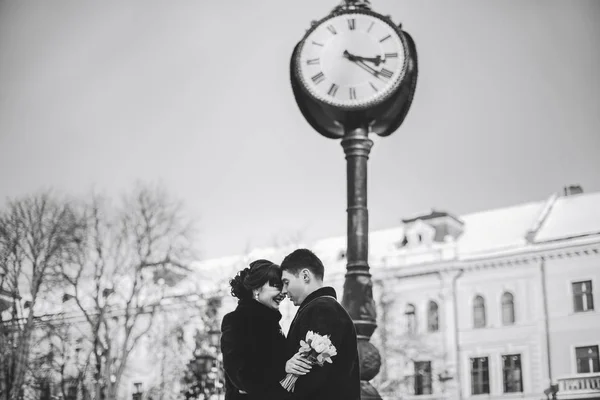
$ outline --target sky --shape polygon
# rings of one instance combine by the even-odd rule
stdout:
[[[71,0],[0,0],[0,201],[50,189],[77,197],[95,189],[117,197],[139,181],[163,184],[174,198],[183,201],[188,215],[197,221],[200,259],[228,256],[298,237],[308,243],[321,238],[346,235],[346,166],[340,142],[322,137],[309,126],[297,108],[289,82],[289,55],[312,21],[327,16],[338,0],[168,1],[149,0],[86,2]],[[391,137],[375,138],[369,162],[368,187],[370,230],[394,227],[403,219],[436,207],[458,215],[545,199],[568,184],[581,184],[587,193],[600,190],[600,2],[593,0],[422,1],[371,0],[372,8],[399,23],[416,41],[420,72],[413,104],[403,125]]]

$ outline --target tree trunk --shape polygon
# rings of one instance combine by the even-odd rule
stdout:
[[[33,299],[26,324],[23,330],[23,334],[16,352],[15,367],[13,375],[14,378],[11,387],[9,399],[11,400],[18,400],[21,393],[23,384],[24,384],[30,350],[30,342],[33,326],[33,308],[35,304],[35,298]]]

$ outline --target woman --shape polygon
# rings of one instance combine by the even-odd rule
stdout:
[[[286,376],[285,337],[279,324],[281,317],[278,307],[286,295],[281,295],[281,271],[279,266],[267,260],[261,259],[251,263],[249,268],[242,270],[230,282],[231,294],[239,299],[237,307],[234,311],[224,316],[221,329],[222,333],[221,344],[226,384],[225,400],[283,400],[290,399],[292,395],[285,390],[279,383]]]

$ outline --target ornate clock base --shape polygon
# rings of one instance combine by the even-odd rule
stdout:
[[[361,383],[361,400],[370,399],[368,400],[382,399],[376,390],[369,381],[375,377],[379,372],[381,365],[381,357],[376,347],[370,342],[368,337],[363,337],[359,334],[358,348],[359,352],[361,375],[360,373]],[[373,328],[375,327],[373,323]]]
[[[361,400],[382,400],[382,398],[377,391],[371,384],[370,382],[366,381],[361,381]]]

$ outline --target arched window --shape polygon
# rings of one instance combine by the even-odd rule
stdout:
[[[474,298],[473,307],[473,320],[474,328],[480,328],[485,327],[486,323],[486,319],[485,302],[483,296],[478,295]]]
[[[416,317],[416,313],[415,306],[411,304],[407,304],[405,312],[406,324],[406,329],[408,334],[415,334],[417,330]]]
[[[512,294],[506,291],[502,296],[502,319],[503,325],[510,325],[514,324],[515,320],[514,303],[514,298]]]
[[[430,301],[428,305],[428,331],[431,332],[437,332],[439,329],[439,323],[438,304],[434,301]]]

